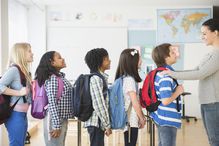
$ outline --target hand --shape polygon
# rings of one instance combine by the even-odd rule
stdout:
[[[50,131],[50,133],[51,137],[56,138],[58,138],[59,137],[61,133],[61,129],[56,129],[58,130],[54,130]]]
[[[170,75],[174,72],[168,69],[163,71],[159,74],[164,75]]]
[[[19,91],[19,95],[22,96],[23,96],[28,94],[30,90],[28,87],[22,87]]]
[[[111,134],[112,134],[112,130],[109,128],[105,130],[105,135],[108,136]]]
[[[176,91],[174,91],[180,95],[184,92],[184,87],[182,85],[178,85],[176,88]]]
[[[142,127],[143,129],[146,123],[146,119],[147,118],[143,117],[139,119],[139,126],[140,130]]]

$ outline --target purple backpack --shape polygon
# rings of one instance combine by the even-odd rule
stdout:
[[[32,96],[31,113],[32,117],[36,118],[37,119],[43,119],[46,115],[46,111],[48,107],[48,97],[47,97],[44,85],[43,85],[40,87],[37,80],[34,80],[32,83],[32,90],[33,94]],[[60,100],[61,96],[64,86],[64,84],[61,78],[59,77],[57,77],[58,81],[58,87],[57,100]]]

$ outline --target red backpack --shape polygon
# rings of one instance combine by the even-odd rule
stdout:
[[[158,96],[157,96],[154,83],[155,77],[158,71],[159,72],[166,70],[167,69],[163,67],[159,67],[149,72],[144,81],[143,86],[140,92],[140,103],[143,108],[146,108],[147,111],[152,112],[156,111],[161,103],[162,102],[158,100]],[[179,100],[178,98],[176,99],[177,103],[177,109],[179,112]],[[173,79],[176,83],[178,85],[177,81],[174,79]]]
[[[163,67],[158,67],[160,68],[157,68],[153,70],[148,73],[145,80],[144,81],[141,92],[140,93],[140,102],[142,107],[145,108],[146,108],[147,111],[152,112],[156,111],[157,110],[159,105],[160,105],[161,101],[158,100],[157,97],[158,99],[155,89],[154,80],[157,72],[162,71],[167,69]]]

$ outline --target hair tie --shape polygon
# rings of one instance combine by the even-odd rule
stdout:
[[[133,56],[139,52],[136,50],[134,50],[129,53]]]

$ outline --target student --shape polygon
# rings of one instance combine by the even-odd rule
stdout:
[[[177,86],[176,81],[174,81],[171,77],[166,75],[162,75],[161,72],[158,72],[155,77],[155,88],[158,98],[161,102],[161,103],[158,107],[157,111],[151,113],[150,115],[153,119],[155,122],[158,129],[158,145],[161,146],[176,146],[176,141],[177,129],[181,127],[181,119],[180,104],[177,106],[176,98],[179,97],[184,91],[183,87],[184,86],[180,85]],[[174,69],[170,66],[177,62],[177,57],[174,48],[171,44],[166,43],[158,46],[153,49],[152,53],[152,57],[158,68],[159,67],[164,67],[168,69],[173,70]]]
[[[29,91],[31,83],[30,68],[30,64],[33,60],[33,53],[32,53],[30,44],[26,43],[15,43],[11,51],[9,63],[9,67],[0,80],[0,94],[10,95],[11,99],[10,104],[12,105],[20,98],[18,102],[13,110],[11,115],[9,119],[5,122],[5,126],[8,132],[9,141],[9,145],[12,146],[23,146],[25,145],[25,141],[27,129],[27,113],[29,106],[31,102],[31,93],[29,93]],[[27,88],[22,85],[19,71],[17,67],[11,65],[17,65],[20,69],[26,80],[26,84]],[[21,96],[25,96],[21,98],[20,99]]]
[[[66,133],[67,133],[68,120],[70,117],[71,119],[73,114],[71,108],[71,100],[72,86],[70,82],[65,78],[65,74],[62,72],[60,70],[66,67],[65,61],[58,52],[54,51],[50,51],[45,53],[42,57],[38,66],[35,73],[35,79],[37,79],[40,86],[45,86],[46,93],[48,97],[48,108],[46,117],[43,119],[44,125],[44,138],[46,146],[64,146],[65,144]],[[58,77],[61,78],[64,84],[64,88],[62,92],[61,98],[57,101],[58,87]]]
[[[112,133],[110,124],[109,111],[109,100],[108,95],[103,93],[104,85],[106,89],[107,87],[107,80],[108,76],[104,73],[106,69],[107,70],[110,69],[110,61],[108,53],[104,48],[97,48],[89,51],[87,53],[85,57],[85,61],[90,70],[91,73],[97,73],[101,76],[95,75],[93,75],[90,79],[90,89],[93,108],[94,110],[90,118],[84,123],[84,127],[86,127],[90,136],[90,146],[104,146],[104,133],[108,136]]]
[[[141,59],[138,51],[134,49],[126,49],[124,50],[123,50],[120,56],[119,63],[117,68],[116,75],[115,79],[116,79],[123,76],[123,92],[125,100],[125,108],[128,114],[128,125],[125,127],[124,132],[124,136],[125,146],[136,146],[136,144],[138,136],[138,128],[143,128],[145,124],[146,120],[141,108],[138,95],[138,83],[142,81],[138,73],[138,70],[141,66]],[[129,135],[129,131],[130,133],[130,138]],[[130,125],[130,130],[129,128]],[[130,131],[127,130],[129,129]]]
[[[219,20],[217,19],[209,19],[203,23],[201,29],[202,35],[202,39],[207,46],[212,46],[212,51],[205,56],[200,62],[200,63],[195,69],[191,70],[179,71],[175,72],[171,71],[164,71],[174,78],[185,80],[199,80],[199,101],[201,105],[201,112],[202,118],[208,137],[209,142],[211,146],[219,146],[219,121],[218,123],[219,115],[219,62]]]

